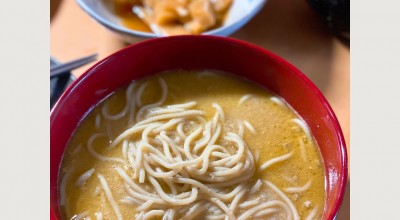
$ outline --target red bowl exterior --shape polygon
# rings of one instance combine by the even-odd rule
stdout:
[[[94,65],[88,70],[67,89],[53,109],[50,116],[51,157],[50,164],[50,189],[51,219],[60,219],[57,189],[57,180],[63,152],[70,138],[78,124],[93,107],[115,90],[126,85],[133,80],[168,70],[181,69],[213,69],[232,73],[248,79],[274,92],[284,98],[301,116],[308,124],[319,146],[324,160],[326,177],[325,181],[326,199],[323,219],[334,219],[341,205],[346,185],[348,171],[346,146],[340,126],[332,109],[318,88],[302,73],[296,68],[278,56],[257,46],[234,39],[211,36],[177,36],[148,40],[128,47],[115,53]]]

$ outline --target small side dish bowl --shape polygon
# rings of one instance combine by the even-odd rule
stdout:
[[[63,153],[70,138],[82,119],[100,102],[116,90],[126,85],[134,80],[153,75],[164,71],[180,69],[191,70],[207,69],[228,72],[249,80],[275,93],[286,100],[293,108],[308,124],[319,147],[324,162],[325,178],[325,199],[323,220],[333,220],[341,205],[346,186],[348,170],[346,148],[344,138],[338,121],[330,105],[315,85],[302,73],[296,68],[278,56],[257,46],[234,39],[211,36],[176,36],[178,37],[158,38],[135,44],[113,54],[91,67],[66,90],[51,112],[50,119],[50,145],[51,151],[50,168],[50,199],[52,219],[60,219],[58,191],[58,177]]]
[[[141,40],[152,38],[162,37],[161,35],[133,30],[123,25],[121,20],[113,11],[111,2],[109,2],[102,0],[76,0],[80,7],[95,20],[106,28],[120,36],[124,40],[130,43],[137,42]],[[234,0],[224,24],[220,27],[203,33],[203,35],[229,36],[242,27],[247,23],[260,11],[267,1],[268,0]]]

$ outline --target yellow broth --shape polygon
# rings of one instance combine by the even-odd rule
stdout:
[[[152,33],[152,32],[149,26],[141,19],[135,14],[132,11],[132,7],[135,5],[127,1],[114,1],[114,12],[119,18],[122,24],[128,28],[134,30],[143,32]]]
[[[165,105],[183,103],[191,101],[197,101],[196,108],[206,112],[205,118],[212,118],[215,111],[211,105],[215,102],[221,106],[225,113],[225,125],[227,129],[236,130],[238,120],[248,120],[256,130],[255,135],[245,128],[244,139],[254,156],[258,150],[259,159],[256,165],[258,167],[272,158],[286,154],[293,151],[293,156],[288,160],[275,164],[261,172],[256,172],[254,178],[260,177],[273,183],[282,190],[288,187],[300,187],[307,183],[311,178],[312,182],[310,189],[300,193],[285,193],[295,205],[301,219],[305,218],[315,206],[319,207],[317,217],[321,219],[323,211],[325,193],[323,163],[317,146],[314,140],[309,141],[304,131],[290,120],[300,117],[287,105],[281,105],[271,100],[274,95],[268,91],[242,79],[225,74],[206,71],[187,72],[183,71],[174,71],[145,79],[149,83],[144,91],[142,99],[144,104],[152,103],[159,100],[161,89],[158,83],[158,77],[162,77],[168,85],[168,95]],[[121,179],[115,171],[116,164],[109,162],[100,162],[90,155],[86,146],[88,138],[96,131],[111,131],[114,138],[123,131],[127,129],[126,118],[118,121],[109,122],[102,120],[98,130],[95,125],[96,117],[105,103],[109,103],[109,113],[119,113],[125,106],[125,88],[117,91],[91,111],[81,123],[70,140],[63,158],[60,181],[69,170],[70,174],[66,181],[66,205],[61,207],[62,216],[66,219],[85,211],[89,212],[92,219],[96,218],[94,213],[101,210],[105,219],[111,219],[115,218],[114,212],[103,193],[98,179],[95,174],[100,173],[104,175],[125,219],[133,219],[137,213],[133,207],[117,201],[126,193]],[[94,145],[98,153],[103,155],[121,158],[121,144],[110,150],[106,147],[111,142],[107,137],[96,139]],[[75,184],[80,175],[91,168],[95,168],[94,174],[89,178],[84,186],[80,188]],[[303,160],[301,153],[299,139],[303,139],[306,156],[306,161]],[[252,94],[251,98],[239,105],[239,100],[246,94]]]

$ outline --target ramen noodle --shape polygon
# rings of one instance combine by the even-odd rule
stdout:
[[[324,205],[324,178],[323,163],[316,143],[307,125],[283,99],[251,83],[224,73],[208,71],[174,71],[135,81],[125,88],[118,90],[93,109],[81,123],[70,140],[63,158],[59,184],[60,204],[62,215],[65,219],[237,219],[321,219]]]

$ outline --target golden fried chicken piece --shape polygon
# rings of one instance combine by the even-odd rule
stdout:
[[[216,24],[216,19],[214,11],[211,4],[208,0],[193,0],[189,6],[189,10],[192,20],[193,21],[188,22],[185,26],[191,33],[195,34],[199,34],[205,31]]]
[[[160,32],[167,35],[196,34],[200,34],[216,26],[218,22],[221,22],[226,11],[231,5],[233,0],[142,0],[142,6],[135,6],[134,12],[141,18],[156,32]]]
[[[216,12],[221,13],[225,12],[230,6],[232,4],[232,0],[210,0],[211,3],[213,7]]]

